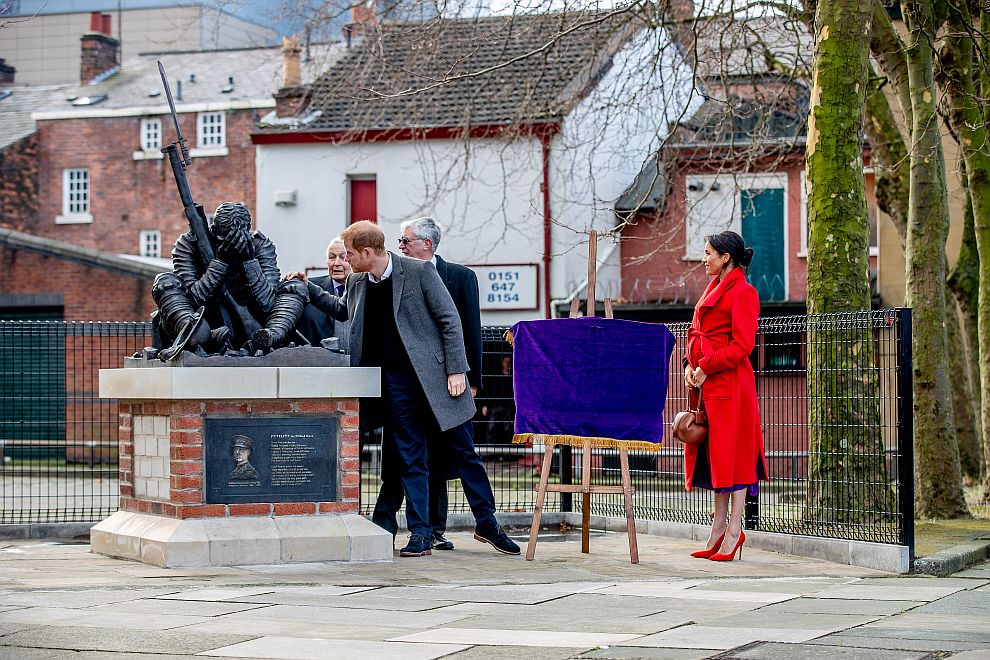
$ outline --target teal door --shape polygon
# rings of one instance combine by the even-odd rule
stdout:
[[[754,249],[755,254],[749,269],[749,280],[756,288],[762,301],[784,301],[786,297],[785,271],[784,210],[784,190],[780,187],[766,189],[750,189],[740,191],[741,216],[742,220],[742,235],[746,244]]]

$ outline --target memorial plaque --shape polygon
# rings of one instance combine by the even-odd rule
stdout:
[[[227,504],[260,502],[333,501],[337,499],[336,483],[337,461],[337,420],[332,418],[293,418],[207,418],[204,464],[206,502]]]

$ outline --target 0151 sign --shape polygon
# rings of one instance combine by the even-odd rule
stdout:
[[[480,309],[489,311],[506,310],[534,309],[538,308],[537,298],[538,292],[538,266],[534,264],[503,264],[499,265],[469,266],[478,275],[480,294]]]

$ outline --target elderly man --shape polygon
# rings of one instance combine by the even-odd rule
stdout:
[[[303,317],[298,326],[299,330],[311,344],[318,346],[323,338],[338,337],[341,350],[348,351],[349,324],[345,321],[335,321],[314,304],[320,290],[342,298],[347,278],[351,271],[343,241],[337,236],[329,243],[326,252],[328,275],[310,278],[306,278],[303,273],[293,273],[295,279],[302,279],[306,281],[310,296],[310,304],[305,308]]]
[[[399,248],[406,256],[432,262],[455,304],[461,323],[469,366],[468,378],[474,396],[480,387],[482,344],[478,280],[474,272],[465,266],[446,261],[436,253],[442,237],[441,227],[429,216],[402,222]],[[449,450],[436,435],[430,437],[428,446],[430,477],[429,506],[430,520],[433,531],[433,549],[454,550],[454,544],[445,538],[448,504],[447,479],[457,477],[448,461]],[[393,533],[398,527],[396,516],[402,504],[403,496],[400,475],[396,473],[397,462],[392,440],[387,434],[383,436],[383,458],[382,483],[372,520]]]
[[[381,368],[385,429],[394,439],[401,465],[401,480],[407,502],[407,523],[411,534],[408,544],[399,551],[401,557],[414,557],[432,554],[432,533],[428,513],[427,437],[441,433],[476,520],[475,538],[507,554],[519,554],[519,547],[506,536],[496,519],[494,497],[485,468],[474,449],[471,421],[476,409],[465,374],[468,368],[459,318],[451,298],[431,263],[399,256],[386,251],[384,233],[372,222],[362,221],[351,225],[341,233],[352,270],[343,299],[323,293],[332,316],[341,320],[350,318],[351,365]]]

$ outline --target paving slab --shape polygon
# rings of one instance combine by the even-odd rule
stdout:
[[[848,649],[805,643],[758,642],[714,656],[713,660],[731,659],[748,660],[791,660],[795,658],[810,657],[825,660],[840,658],[844,660],[923,660],[931,657],[926,652],[870,649]]]
[[[266,607],[266,604],[194,601],[167,600],[154,598],[108,604],[87,608],[91,612],[106,612],[139,613],[146,615],[176,615],[202,617],[215,617],[237,612]]]
[[[17,623],[12,622],[8,623],[0,623],[0,637],[16,632],[29,629],[35,625],[30,623]]]
[[[985,615],[970,615],[939,613],[935,614],[911,611],[882,619],[865,627],[870,628],[879,627],[883,628],[922,629],[936,631],[958,631],[979,633],[984,632],[988,635],[986,640],[990,641],[990,619]]]
[[[467,602],[509,603],[530,605],[556,599],[573,594],[601,589],[602,584],[593,582],[546,584],[439,587],[389,587],[378,590],[375,595],[385,598],[440,600]]]
[[[947,653],[974,649],[978,650],[987,648],[986,644],[948,640],[927,640],[844,636],[840,633],[836,635],[815,639],[813,644],[820,645],[829,645],[842,647],[847,649],[856,648],[902,650],[912,650]]]
[[[387,627],[408,628],[426,628],[444,625],[466,618],[467,614],[444,611],[440,609],[422,612],[404,612],[400,611],[338,608],[312,606],[272,605],[264,608],[230,614],[225,618],[242,622],[247,626],[255,619],[311,620],[323,622],[327,625],[379,625]]]
[[[695,580],[695,584],[673,583],[633,582],[598,589],[597,593],[602,593],[631,596],[660,597],[672,597],[688,600],[728,602],[734,601],[757,604],[763,604],[780,602],[799,597],[796,593],[739,590],[709,589],[693,588],[704,584]]]
[[[851,615],[846,614],[770,613],[763,609],[725,616],[709,620],[706,625],[720,627],[757,628],[764,627],[778,629],[802,629],[806,630],[825,629],[832,631],[843,630],[876,621],[879,617],[875,616]]]
[[[916,612],[923,613],[937,613],[982,616],[990,620],[990,592],[975,590],[955,593],[917,608]]]
[[[990,648],[985,649],[965,651],[955,654],[952,656],[954,660],[990,660]]]
[[[31,629],[0,637],[0,646],[35,647],[33,648],[119,652],[154,653],[188,655],[252,639],[257,636],[248,634],[234,635],[210,635],[199,632],[187,632],[180,630],[152,631],[140,631],[61,626],[38,626]]]
[[[908,585],[865,584],[858,583],[843,586],[831,587],[816,594],[816,598],[834,598],[843,599],[932,601],[963,590],[964,586],[944,586],[940,585],[920,586]],[[909,583],[914,581],[905,579]]]
[[[778,629],[762,627],[747,628],[743,627],[720,627],[707,624],[705,625],[688,625],[651,635],[638,638],[632,642],[626,642],[622,646],[639,646],[685,648],[704,648],[729,649],[758,641],[804,642],[834,631],[826,629]]]
[[[0,646],[0,659],[7,660],[45,660],[58,659],[60,660],[66,656],[65,650],[51,649],[42,649],[23,647],[14,647]]]
[[[275,636],[327,639],[346,639],[370,641],[382,641],[408,633],[408,628],[387,627],[380,625],[366,625],[328,624],[318,620],[293,621],[282,619],[262,619],[252,620],[248,626],[242,621],[231,620],[225,617],[218,617],[201,624],[197,624],[183,629],[192,632],[197,631],[212,634],[242,634],[246,630],[257,636]]]
[[[568,647],[583,649],[626,642],[641,636],[636,634],[623,634],[592,632],[507,629],[496,630],[473,628],[444,627],[393,638],[389,641],[440,643],[495,646],[535,646]]]
[[[564,660],[577,657],[575,649],[571,648],[543,647],[509,647],[475,646],[445,657],[445,660]]]
[[[309,639],[285,637],[262,637],[257,639],[228,646],[197,654],[201,656],[218,656],[244,658],[278,658],[288,660],[323,660],[334,657],[368,657],[377,660],[431,660],[468,648],[464,645],[446,644],[400,644],[385,642],[373,642],[357,640],[341,640]]]
[[[896,614],[916,607],[924,603],[917,601],[890,601],[868,600],[829,599],[804,597],[762,607],[760,611],[770,613],[845,614],[853,614],[886,616]]]
[[[314,605],[318,606],[401,611],[424,611],[450,605],[451,601],[435,601],[392,598],[384,598],[376,594],[380,589],[364,588],[352,595],[324,595],[325,587],[313,587],[311,588],[277,589],[261,595],[240,597],[228,602],[262,605]]]
[[[206,588],[176,591],[157,596],[159,598],[167,600],[206,601],[210,602],[231,601],[238,598],[273,593],[273,587],[245,587],[241,588]]]
[[[974,632],[966,630],[951,629],[941,630],[933,630],[913,628],[884,627],[878,624],[874,626],[864,627],[842,631],[839,636],[882,638],[905,640],[959,641],[990,646],[990,632]]]
[[[716,649],[684,649],[612,646],[604,649],[599,649],[581,654],[578,658],[587,658],[615,660],[702,660],[720,652]]]
[[[98,590],[39,590],[8,593],[0,596],[0,604],[39,607],[82,608],[109,603],[124,602],[157,596],[168,592],[167,589],[146,590],[138,589],[119,589],[115,590],[105,589]]]

